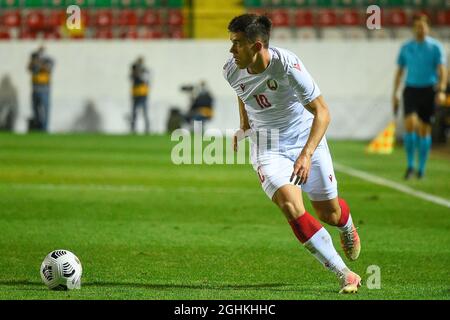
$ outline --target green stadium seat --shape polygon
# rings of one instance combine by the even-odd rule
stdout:
[[[12,9],[19,8],[20,6],[20,0],[0,0],[0,8],[4,9],[4,8],[8,9]]]
[[[184,0],[168,0],[167,2],[167,6],[170,8],[182,8],[184,5]]]
[[[88,6],[94,8],[111,8],[118,5],[118,0],[91,0],[88,2]]]
[[[23,0],[23,6],[26,8],[43,8],[47,6],[46,0]]]
[[[141,0],[141,5],[139,5],[143,8],[157,8],[161,7],[161,0]]]
[[[66,8],[71,5],[76,5],[80,7],[81,8],[85,8],[89,6],[88,0],[63,0],[64,2],[64,7],[66,7]]]

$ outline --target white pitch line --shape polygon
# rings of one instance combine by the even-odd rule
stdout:
[[[363,171],[357,170],[334,162],[334,167],[336,170],[344,173],[379,185],[388,187],[412,196],[422,199],[450,208],[450,200],[436,196],[420,191],[415,190],[409,187],[396,182],[373,175]]]

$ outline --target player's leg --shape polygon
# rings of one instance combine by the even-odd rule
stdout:
[[[429,89],[424,89],[423,103],[420,106],[418,113],[418,151],[419,161],[418,170],[417,174],[418,178],[422,178],[424,174],[426,163],[428,158],[432,143],[432,136],[431,138],[432,129],[431,120],[434,114],[435,110],[435,105],[434,98],[435,94],[433,89],[431,88]]]
[[[147,134],[149,133],[150,125],[148,114],[148,108],[147,101],[147,97],[143,97],[142,100],[142,106],[144,115],[145,127],[145,133]]]
[[[50,94],[49,89],[42,92],[42,101],[43,121],[43,127],[44,131],[48,131],[48,127],[50,116]]]
[[[138,98],[134,97],[132,99],[132,107],[131,124],[131,132],[134,133],[135,133],[135,127],[136,123],[137,111],[138,106],[137,99]]]
[[[289,181],[293,168],[294,161],[284,154],[273,154],[266,157],[259,157],[258,162],[253,164],[265,192],[268,196],[280,209],[286,217],[296,237],[324,267],[336,274],[341,283],[347,283],[349,278],[359,281],[357,276],[352,273],[347,267],[335,249],[332,242],[331,237],[325,228],[313,217],[306,211],[303,203],[301,189],[297,186],[292,185]],[[348,287],[342,285],[342,293],[356,292],[358,286]]]
[[[404,137],[404,147],[406,152],[407,160],[407,169],[404,178],[407,179],[411,178],[414,173],[414,165],[415,155],[417,143],[417,136],[416,132],[417,128],[417,92],[412,88],[406,87],[403,94],[404,110],[404,124],[405,130]]]
[[[324,267],[336,274],[341,283],[341,293],[352,293],[356,292],[361,280],[360,277],[348,269],[344,262],[334,247],[331,237],[327,230],[313,217],[305,210],[302,199],[301,190],[296,186],[288,184],[278,189],[273,196],[272,201],[281,209],[288,221],[296,237]]]
[[[330,225],[338,227],[340,233],[341,245],[347,258],[353,261],[358,258],[361,250],[361,245],[358,233],[352,219],[349,206],[343,198],[337,197],[329,200],[315,201],[310,200],[320,220]]]
[[[361,246],[359,236],[353,223],[348,204],[343,198],[338,198],[337,181],[335,175],[331,156],[325,139],[315,151],[312,158],[310,173],[308,180],[303,186],[303,190],[307,193],[316,212],[320,220],[330,225],[339,227],[341,239],[341,244],[346,255],[351,260],[356,260],[360,254]]]

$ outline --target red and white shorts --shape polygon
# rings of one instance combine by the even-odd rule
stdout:
[[[267,196],[271,199],[277,190],[283,186],[289,184],[294,184],[290,180],[293,170],[294,164],[303,148],[285,148],[275,152],[271,151],[267,151],[257,156],[254,151],[252,154],[252,164],[259,177],[262,187]],[[299,186],[298,187],[308,194],[311,201],[321,201],[333,199],[338,196],[337,187],[337,183],[333,167],[331,156],[325,138],[319,145],[312,156],[310,173],[306,183]]]

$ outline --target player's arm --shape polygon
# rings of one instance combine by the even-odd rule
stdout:
[[[447,70],[446,65],[442,64],[438,64],[438,79],[439,77],[438,84],[436,102],[441,105],[445,103],[446,96],[447,80]]]
[[[397,114],[399,107],[400,99],[398,93],[400,87],[404,72],[404,68],[399,66],[396,71],[394,81],[394,86],[392,100],[392,104],[394,115],[398,115]]]
[[[330,122],[330,116],[328,107],[322,95],[320,95],[304,107],[315,116],[314,117],[309,136],[306,143],[296,161],[294,165],[294,169],[290,181],[292,182],[295,176],[296,177],[295,184],[302,184],[306,182],[308,178],[310,170],[312,156],[318,145],[324,136]]]
[[[240,128],[235,134],[233,137],[233,151],[237,151],[238,142],[244,138],[245,138],[245,131],[249,130],[250,128],[248,117],[247,113],[245,109],[245,105],[243,101],[238,97],[239,112],[240,120]]]

